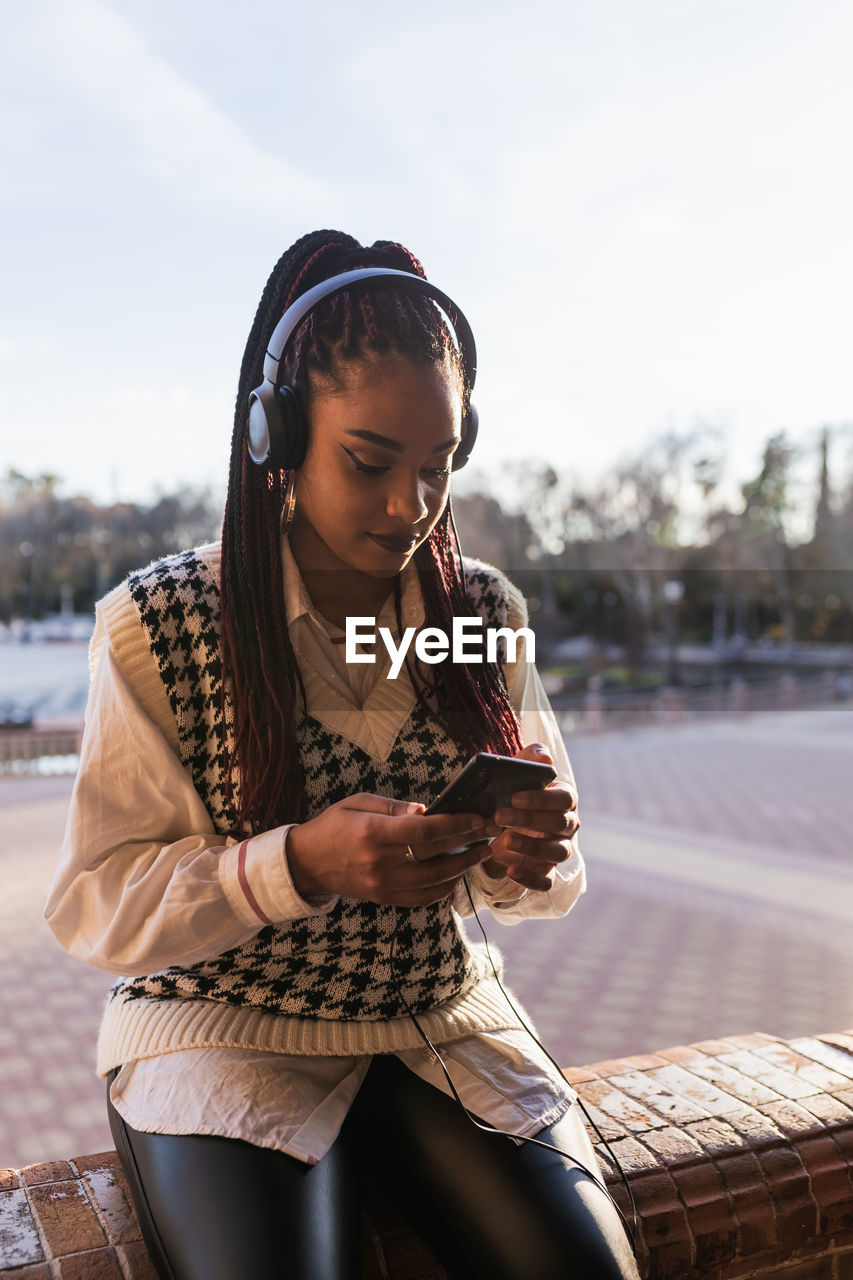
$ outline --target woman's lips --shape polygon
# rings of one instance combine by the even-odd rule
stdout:
[[[382,535],[374,533],[367,534],[380,546],[384,549],[394,553],[402,554],[411,550],[419,540],[417,536],[400,536]]]

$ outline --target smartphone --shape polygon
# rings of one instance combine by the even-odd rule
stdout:
[[[490,819],[498,809],[510,807],[512,795],[516,792],[543,788],[558,777],[553,765],[480,752],[471,758],[462,769],[426,810],[426,815],[442,813],[476,813]]]

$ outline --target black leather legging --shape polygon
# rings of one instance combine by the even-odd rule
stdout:
[[[335,1144],[317,1165],[310,1167],[283,1153],[223,1137],[149,1134],[130,1129],[108,1102],[110,1125],[152,1259],[163,1280],[352,1280],[360,1275],[360,1186],[365,1174],[378,1180],[456,1280],[635,1280],[638,1274],[621,1222],[607,1197],[583,1174],[553,1153],[476,1129],[453,1100],[412,1073],[394,1055],[376,1056]],[[594,1155],[576,1107],[538,1136],[576,1154],[582,1163],[597,1172]]]

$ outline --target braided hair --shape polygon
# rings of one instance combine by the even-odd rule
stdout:
[[[305,693],[289,637],[283,589],[280,514],[289,477],[286,469],[257,467],[249,458],[246,441],[249,394],[262,380],[263,361],[269,336],[286,308],[310,288],[333,275],[361,267],[391,267],[426,277],[420,262],[402,245],[383,240],[366,248],[344,233],[324,230],[305,235],[283,254],[269,277],[250,332],[241,367],[234,420],[228,490],[223,527],[221,565],[223,698],[233,736],[226,776],[240,831],[255,833],[306,817],[307,807],[296,729],[305,705]],[[311,380],[332,381],[350,364],[392,352],[419,364],[440,366],[457,384],[464,404],[470,391],[459,355],[443,318],[432,301],[379,279],[366,288],[339,291],[316,306],[293,334],[281,364],[281,378],[296,389],[310,409]],[[408,663],[417,697],[463,750],[514,753],[521,745],[518,722],[497,667],[449,663],[441,682],[442,697],[415,664]],[[415,552],[427,623],[451,632],[453,616],[472,615],[448,504],[426,541]],[[400,623],[400,577],[394,587]]]

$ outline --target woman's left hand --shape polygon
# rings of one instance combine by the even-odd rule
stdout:
[[[530,890],[547,891],[552,887],[556,866],[571,855],[571,840],[581,824],[576,814],[577,793],[566,781],[556,780],[543,789],[516,792],[512,797],[512,807],[498,810],[494,816],[496,824],[504,829],[491,844],[490,856],[481,865],[488,875],[496,879],[507,877]],[[545,763],[553,763],[551,756],[541,744],[535,743],[523,748],[515,757]]]

